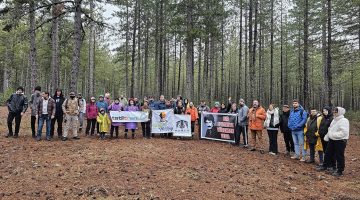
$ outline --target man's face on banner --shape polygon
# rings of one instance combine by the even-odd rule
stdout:
[[[161,112],[160,115],[160,122],[165,122],[166,120],[166,113],[165,112]]]
[[[206,120],[205,123],[208,130],[212,129],[214,125],[213,123],[214,122],[210,120]]]

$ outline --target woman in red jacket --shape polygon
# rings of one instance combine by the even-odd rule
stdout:
[[[94,135],[95,126],[97,121],[96,120],[98,112],[97,105],[96,107],[95,101],[96,101],[95,97],[91,97],[90,103],[87,104],[86,109],[86,116],[87,120],[86,135],[89,135],[90,128],[91,130],[91,135]]]

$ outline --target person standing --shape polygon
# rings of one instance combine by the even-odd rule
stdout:
[[[36,117],[39,121],[38,126],[38,131],[36,139],[38,141],[41,141],[42,129],[45,121],[46,125],[46,140],[49,141],[51,140],[51,134],[50,136],[51,128],[51,120],[55,118],[55,113],[56,107],[55,100],[53,99],[49,96],[49,92],[44,92],[43,96],[39,102],[38,106],[36,109],[36,113],[37,113]]]
[[[54,134],[55,124],[57,121],[57,130],[58,138],[62,138],[63,128],[63,121],[64,115],[63,111],[62,106],[65,100],[61,89],[57,89],[53,97],[56,106],[55,111],[55,116],[51,121],[51,128],[50,137],[53,138]]]
[[[108,110],[108,105],[106,101],[104,101],[104,97],[105,96],[101,95],[98,97],[98,101],[96,103],[97,109],[98,107],[98,112],[100,112],[100,109],[103,108],[104,108],[104,109],[107,114]],[[97,122],[97,133],[100,134],[99,125]]]
[[[191,130],[193,136],[194,134],[195,128],[195,124],[199,117],[198,116],[198,112],[193,103],[194,102],[190,102],[189,104],[189,108],[187,108],[186,113],[190,115],[191,117]]]
[[[84,118],[86,113],[86,100],[83,98],[81,93],[78,93],[79,109],[79,132],[81,132],[83,127]]]
[[[20,129],[21,119],[23,115],[26,111],[28,107],[28,102],[27,97],[23,94],[25,90],[21,86],[17,88],[16,93],[11,95],[9,99],[6,101],[8,110],[8,116],[7,121],[8,129],[9,133],[6,136],[7,138],[10,137],[18,138]],[[14,120],[15,118],[15,135],[13,132],[12,124]]]
[[[319,129],[319,133],[324,152],[324,153],[326,152],[328,141],[327,143],[324,139],[325,136],[328,132],[328,130],[333,119],[333,116],[331,108],[329,106],[325,106],[322,111],[322,118]],[[334,160],[332,158],[331,167],[333,167]]]
[[[207,107],[205,100],[202,100],[201,99],[200,104],[197,108],[197,109],[199,113],[198,125],[199,127],[199,141],[201,138],[201,125],[202,127],[201,115],[205,112],[210,112],[210,109],[208,105]]]
[[[37,114],[36,110],[38,106],[39,102],[40,101],[42,97],[41,96],[41,88],[40,86],[36,86],[34,89],[34,93],[31,96],[31,100],[29,101],[30,105],[31,113],[31,125],[32,137],[35,138],[36,136],[36,130],[35,126],[37,118],[36,120],[36,116]]]
[[[213,113],[219,113],[220,109],[220,104],[218,101],[214,103],[214,107],[212,108],[211,108],[210,112]]]
[[[243,144],[246,149],[248,145],[248,113],[249,109],[246,105],[244,99],[240,98],[239,102],[238,117],[237,129],[238,139],[238,145],[240,142],[240,135],[244,136],[243,137]]]
[[[86,108],[86,112],[87,124],[85,134],[88,135],[89,135],[89,131],[91,135],[94,135],[95,131],[95,126],[97,122],[97,119],[98,111],[97,107],[95,103],[96,100],[95,97],[91,97],[90,101],[87,105]]]
[[[296,99],[294,100],[293,101],[293,107],[291,110],[288,122],[288,126],[290,129],[292,133],[292,137],[294,142],[295,150],[295,155],[292,156],[291,159],[300,159],[301,162],[305,162],[306,154],[306,152],[304,148],[304,130],[305,124],[307,120],[307,113],[304,109],[299,103],[300,102]],[[303,158],[300,158],[300,153],[302,154],[301,157]]]
[[[125,95],[120,95],[120,99],[119,99],[121,104],[124,106],[128,105],[128,100],[123,96]]]
[[[69,94],[70,98],[65,100],[62,106],[63,112],[65,113],[65,117],[66,123],[64,133],[62,139],[62,141],[66,141],[68,138],[67,138],[69,130],[70,131],[72,131],[73,135],[73,139],[79,139],[77,130],[78,131],[77,127],[79,110],[79,105],[78,100],[75,96],[75,94],[74,92],[70,92]]]
[[[274,104],[270,104],[266,114],[265,126],[267,130],[269,139],[269,154],[273,155],[277,155],[278,153],[278,146],[277,139],[280,119],[279,110]]]
[[[126,122],[125,125],[125,138],[127,138],[127,134],[129,129],[132,131],[132,139],[136,138],[135,137],[135,131],[137,127],[137,122]],[[129,105],[123,110],[128,111],[139,111],[139,108],[133,103],[135,103],[133,99],[130,99],[129,101]]]
[[[333,115],[334,117],[331,123],[327,133],[324,138],[325,141],[328,141],[328,145],[326,151],[323,165],[317,168],[318,171],[322,171],[328,169],[328,167],[331,167],[331,159],[335,157],[335,163],[334,163],[337,168],[332,174],[334,176],[342,176],[345,168],[345,155],[344,155],[348,139],[349,139],[349,131],[350,127],[349,120],[344,117],[346,110],[341,107],[336,107],[333,111]]]
[[[119,112],[123,110],[124,109],[122,104],[120,103],[119,98],[115,98],[114,102],[109,106],[108,110],[111,111],[119,111]],[[113,134],[115,130],[116,138],[119,138],[119,126],[122,124],[118,122],[112,122],[111,125],[110,134],[110,138],[113,138]]]
[[[291,155],[295,152],[294,147],[294,143],[291,132],[290,128],[288,126],[288,121],[290,114],[290,109],[289,105],[283,105],[282,111],[283,111],[281,115],[280,116],[280,129],[283,134],[283,136],[286,148],[286,155]]]
[[[258,100],[254,100],[253,102],[253,106],[249,111],[248,115],[249,121],[249,126],[251,137],[251,151],[255,151],[257,147],[258,148],[260,149],[260,153],[264,155],[263,136],[263,129],[264,121],[266,118],[266,113],[265,109],[261,106],[260,105]]]
[[[111,103],[111,95],[108,91],[107,94],[106,92],[104,96],[104,100],[109,106]]]
[[[309,163],[315,163],[315,151],[318,151],[320,164],[321,163],[323,163],[323,148],[321,142],[320,136],[318,131],[319,131],[320,124],[322,119],[321,115],[317,115],[319,114],[315,108],[311,108],[310,111],[310,115],[308,119],[307,120],[306,125],[304,130],[305,134],[305,138],[304,139],[306,143],[305,147],[303,148],[308,149],[310,149],[310,159],[304,162]]]
[[[164,95],[160,95],[159,100],[159,101],[155,103],[155,109],[158,110],[165,110],[166,108],[166,101]]]
[[[104,140],[105,138],[105,134],[109,131],[109,127],[111,123],[109,117],[105,111],[105,109],[104,108],[100,108],[100,111],[97,117],[97,121],[99,125],[100,129],[99,128],[100,134],[100,138],[98,139]]]
[[[152,138],[150,136],[151,129],[150,127],[151,123],[152,111],[148,105],[148,101],[146,100],[145,99],[144,104],[141,109],[141,111],[148,113],[148,121],[146,122],[141,122],[143,135],[144,138],[148,139]]]

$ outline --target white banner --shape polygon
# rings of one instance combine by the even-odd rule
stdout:
[[[172,133],[174,128],[174,111],[171,109],[167,109],[169,110],[152,110],[152,120],[151,133]]]
[[[173,136],[178,137],[190,137],[192,136],[191,131],[191,116],[189,115],[180,115],[176,114],[174,117],[174,125]]]
[[[148,117],[149,117],[147,112],[137,111],[110,111],[110,114],[112,122],[145,122],[149,121]]]

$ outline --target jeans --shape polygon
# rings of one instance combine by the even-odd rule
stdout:
[[[49,115],[47,114],[41,114],[43,115],[39,116],[38,128],[38,132],[37,137],[40,137],[41,139],[43,124],[44,126],[44,121],[46,124],[46,138],[50,138],[51,124],[51,119]]]
[[[300,157],[300,151],[302,152],[302,156],[305,160],[306,152],[304,148],[304,133],[301,129],[301,131],[292,131],[292,136],[294,143],[295,149],[295,153],[297,157]]]
[[[80,112],[79,115],[79,119],[78,117],[79,123],[80,126],[79,127],[81,130],[83,127],[84,117],[84,113]]]
[[[21,113],[16,113],[10,112],[8,115],[7,122],[9,134],[9,136],[12,136],[13,134],[12,123],[15,117],[15,135],[17,136],[19,133],[20,126],[21,120]]]

